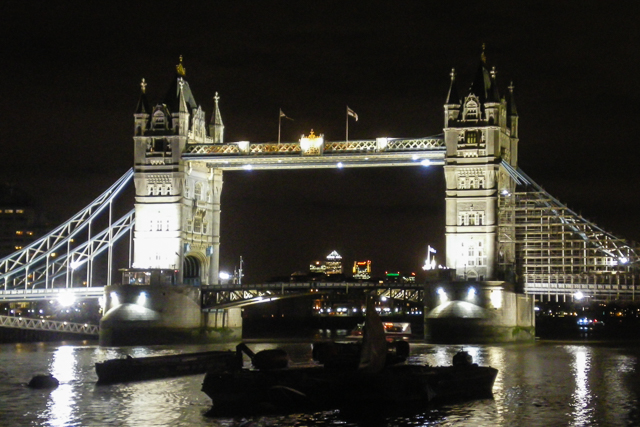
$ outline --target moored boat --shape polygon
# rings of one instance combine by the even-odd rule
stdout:
[[[454,358],[452,366],[436,367],[403,363],[410,347],[406,340],[394,345],[387,344],[382,324],[375,314],[366,318],[362,344],[339,345],[322,343],[314,348],[314,359],[324,365],[290,368],[286,364],[286,354],[281,350],[268,350],[254,354],[242,343],[238,348],[238,354],[246,353],[252,360],[254,369],[221,369],[209,371],[205,376],[202,389],[213,401],[212,414],[236,413],[240,414],[255,413],[306,411],[339,408],[379,408],[426,403],[435,400],[491,397],[498,370],[490,367],[481,367],[474,363],[468,353],[461,351]]]
[[[237,353],[230,351],[209,351],[204,352],[134,358],[130,356],[118,359],[113,359],[102,362],[95,363],[95,367],[98,378],[98,383],[103,384],[136,381],[187,375],[201,374],[213,369],[238,369],[243,361],[238,360]]]

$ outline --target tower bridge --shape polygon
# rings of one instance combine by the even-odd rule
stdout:
[[[294,142],[253,143],[248,141],[226,142],[218,93],[209,123],[201,106],[196,103],[181,62],[165,98],[153,104],[148,101],[144,79],[134,117],[134,166],[117,183],[76,216],[26,248],[0,260],[0,300],[8,300],[10,295],[45,295],[48,289],[76,287],[72,279],[74,270],[86,268],[86,287],[94,289],[91,263],[105,251],[111,263],[105,285],[110,286],[115,281],[110,277],[113,245],[118,238],[133,233],[129,267],[140,270],[175,271],[175,282],[209,294],[216,304],[227,304],[244,294],[248,300],[260,296],[261,284],[241,291],[221,287],[218,280],[221,237],[221,197],[224,171],[361,167],[443,166],[446,183],[446,264],[458,282],[496,283],[502,281],[515,285],[516,292],[542,300],[568,301],[580,295],[596,300],[635,300],[640,290],[637,252],[624,240],[609,233],[567,208],[528,177],[518,166],[519,120],[512,83],[502,96],[498,88],[495,69],[488,69],[484,55],[468,91],[460,92],[454,69],[444,106],[443,134],[418,138],[381,138],[347,141],[328,141],[312,132]],[[117,221],[112,218],[112,203],[130,178],[135,182],[135,209]],[[91,229],[97,215],[108,212],[109,224],[101,233]],[[70,245],[81,229],[89,230],[82,245]],[[115,302],[107,298],[107,311]],[[194,315],[188,324],[199,322]]]

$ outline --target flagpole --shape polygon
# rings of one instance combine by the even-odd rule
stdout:
[[[278,132],[278,145],[280,144],[281,138],[281,126],[282,110],[280,109],[279,117]]]
[[[348,144],[348,129],[349,117],[348,108],[347,106],[346,123],[346,141]]]

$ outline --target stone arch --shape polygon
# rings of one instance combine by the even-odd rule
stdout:
[[[203,261],[199,255],[191,253],[185,256],[183,264],[183,278],[184,284],[188,284],[198,286],[201,284],[201,277],[203,266]]]

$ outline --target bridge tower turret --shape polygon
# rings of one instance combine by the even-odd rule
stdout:
[[[447,151],[445,160],[446,196],[446,265],[455,270],[457,279],[482,281],[511,279],[507,273],[513,270],[514,259],[514,249],[498,242],[498,195],[512,193],[516,186],[506,168],[517,168],[517,115],[511,86],[508,98],[501,98],[497,86],[495,68],[488,69],[484,49],[474,81],[461,99],[458,94],[455,70],[451,71],[451,86],[444,106],[445,118],[444,134]]]
[[[217,275],[217,258],[212,255],[217,249],[219,242],[219,201],[223,174],[199,163],[187,163],[182,161],[181,156],[186,144],[212,142],[208,135],[204,111],[197,105],[185,76],[186,72],[181,59],[176,68],[176,74],[163,101],[150,108],[146,96],[146,84],[143,80],[141,97],[135,114],[134,153],[134,179],[136,188],[134,250],[133,267],[147,269],[174,269],[179,271],[179,279],[181,283],[197,285],[213,283]],[[214,128],[216,137],[222,140],[222,123],[216,99],[216,110],[214,118]]]

